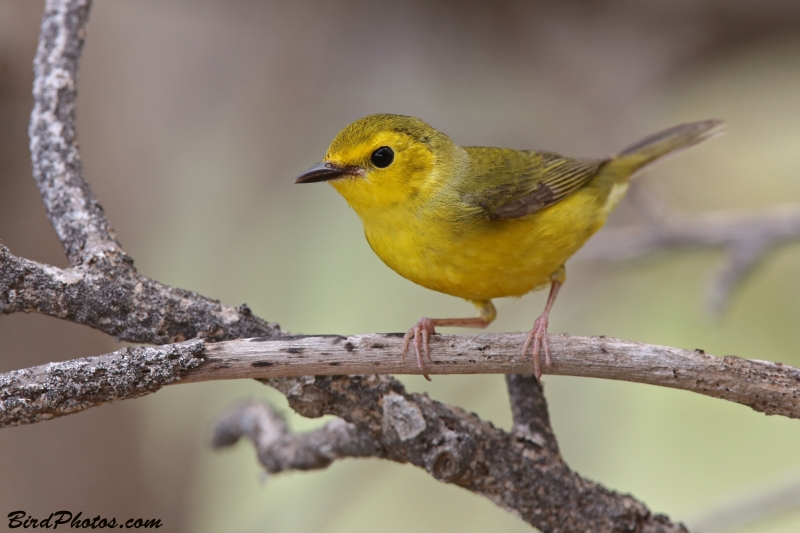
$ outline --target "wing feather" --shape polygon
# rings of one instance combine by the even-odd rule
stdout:
[[[490,219],[506,219],[523,217],[555,204],[591,181],[608,159],[578,159],[565,157],[551,152],[537,151],[521,151],[487,148],[467,148],[473,163],[473,169],[479,169],[472,190],[462,196],[462,200],[469,205],[478,208]]]

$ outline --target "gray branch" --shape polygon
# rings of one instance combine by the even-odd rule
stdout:
[[[546,447],[552,454],[556,455],[560,454],[555,434],[554,434],[551,426],[547,402],[544,396],[542,385],[533,375],[517,374],[507,374],[506,380],[511,406],[513,425],[512,431],[520,438],[527,440],[541,447]]]
[[[79,152],[75,125],[76,115],[78,65],[82,53],[91,0],[47,0],[41,26],[41,33],[34,65],[33,108],[29,130],[33,174],[43,199],[47,213],[72,265],[78,265],[105,258],[107,254],[122,259],[126,257],[99,203],[90,188],[85,176]]]
[[[800,370],[781,363],[744,359],[734,356],[716,357],[699,349],[688,350],[603,337],[578,337],[562,334],[549,336],[552,366],[542,366],[545,374],[615,379],[686,390],[746,405],[760,412],[800,418]],[[205,353],[207,363],[187,373],[185,381],[203,381],[211,379],[264,378],[280,376],[353,374],[421,374],[412,358],[401,359],[402,334],[370,334],[350,336],[300,336],[277,339],[243,339],[207,345]],[[430,342],[434,360],[427,368],[428,374],[533,374],[533,358],[520,356],[519,348],[524,342],[525,334],[474,334],[470,335],[432,335]],[[532,418],[531,411],[544,405],[520,406],[515,399],[515,408],[523,425]]]
[[[327,468],[334,460],[345,458],[366,457],[378,457],[380,451],[374,439],[368,434],[359,430],[355,425],[340,419],[335,419],[319,429],[303,435],[297,435],[290,433],[283,418],[267,405],[257,401],[252,400],[233,407],[219,418],[215,426],[211,445],[217,449],[233,445],[242,437],[246,437],[252,441],[256,447],[259,460],[268,472],[272,474],[294,470],[311,470]]]
[[[198,366],[202,361],[197,357],[203,352],[204,342],[198,340],[161,347],[130,347],[111,354],[51,364],[0,374],[0,427],[33,423],[78,412],[90,407],[119,400],[138,397],[157,391],[162,387],[178,381],[185,370]]]
[[[542,368],[545,374],[606,378],[676,388],[742,404],[762,413],[800,418],[800,370],[780,363],[742,359],[734,356],[716,357],[697,350],[686,350],[602,337],[578,337],[552,334],[549,338],[553,365]],[[334,335],[244,339],[206,344],[195,356],[202,360],[180,371],[180,382],[199,382],[226,379],[266,379],[309,375],[392,374],[420,374],[414,360],[400,358],[402,336],[398,334],[372,334],[346,337]],[[427,368],[428,374],[533,374],[533,358],[520,356],[519,348],[524,341],[524,334],[478,334],[474,335],[435,335],[430,338],[435,360]],[[558,453],[558,449],[547,414],[547,406],[538,384],[534,386],[528,376],[511,376],[509,386],[516,434]],[[23,402],[28,396],[28,382],[23,376],[53,373],[58,378],[60,370],[46,366],[1,375],[0,395],[8,401]],[[48,381],[50,388],[41,390],[58,398],[71,394],[71,387],[82,387],[88,390],[105,390],[105,374],[75,376],[81,381],[72,382],[56,379]],[[0,407],[0,426],[40,421],[40,413],[31,408],[27,419]],[[84,408],[120,399],[120,395],[109,389],[106,396],[101,392],[90,396],[81,404]],[[47,410],[48,418],[76,412],[72,408]],[[92,358],[62,363],[77,366],[91,363]],[[124,351],[106,355],[113,360],[128,353]],[[162,386],[179,382],[170,377]]]
[[[279,326],[265,321],[253,315],[246,304],[235,308],[195,293],[167,286],[137,273],[130,261],[118,263],[110,261],[62,269],[14,256],[0,243],[0,315],[18,312],[36,312],[90,326],[121,340],[139,343],[163,344],[197,338],[204,338],[212,341],[257,336],[273,337],[281,334]]]
[[[212,445],[217,448],[231,446],[244,436],[255,444],[259,460],[269,473],[325,468],[336,459],[355,457],[373,457],[416,465],[443,482],[454,484],[486,497],[540,530],[548,532],[591,531],[596,533],[630,531],[647,532],[687,532],[683,525],[670,523],[665,516],[651,514],[643,504],[631,496],[618,494],[571,471],[557,452],[528,433],[505,432],[456,407],[451,407],[419,394],[408,394],[400,383],[391,377],[367,376],[335,376],[273,379],[264,381],[285,393],[294,409],[305,416],[315,417],[331,414],[342,417],[315,431],[298,435],[289,432],[284,420],[268,406],[254,400],[235,406],[222,416],[215,427]],[[535,417],[549,418],[539,385],[533,377],[526,376],[514,385],[520,391],[533,387],[544,408]]]
[[[194,293],[169,287],[138,274],[131,259],[122,249],[85,177],[79,153],[75,126],[78,70],[91,4],[90,0],[47,0],[43,17],[38,49],[34,63],[34,103],[29,130],[33,173],[50,219],[73,267],[63,270],[15,257],[0,244],[0,314],[33,311],[91,326],[124,341],[161,344],[201,337],[213,340],[280,335],[279,327],[255,317],[245,305],[233,308]]]
[[[332,376],[276,379],[264,381],[285,394],[294,410],[306,416],[317,417],[327,414],[340,417],[350,424],[329,424],[320,430],[304,435],[290,435],[271,410],[251,404],[225,415],[216,434],[227,436],[216,444],[231,444],[238,435],[247,435],[256,442],[260,460],[270,470],[292,468],[297,463],[301,468],[342,457],[368,455],[401,463],[409,463],[421,468],[440,481],[456,485],[483,496],[544,532],[590,531],[598,533],[629,531],[648,532],[687,532],[681,524],[673,524],[664,516],[651,514],[643,504],[632,497],[611,491],[572,472],[556,451],[516,432],[507,433],[457,407],[445,405],[421,394],[409,394],[399,382],[388,376]],[[275,449],[274,443],[283,440],[287,447]],[[331,449],[323,437],[331,435],[333,443]]]
[[[645,186],[636,186],[632,190],[635,202],[646,215],[646,223],[637,225],[606,229],[588,243],[576,256],[582,259],[628,260],[673,250],[720,248],[727,250],[727,256],[711,286],[708,298],[709,307],[717,314],[723,310],[732,293],[755,268],[763,260],[779,245],[800,240],[800,206],[790,205],[776,207],[767,212],[753,214],[731,213],[712,213],[690,216],[672,212],[651,191],[647,191]]]

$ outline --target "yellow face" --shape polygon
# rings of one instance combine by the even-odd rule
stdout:
[[[437,170],[452,154],[448,148],[454,146],[448,137],[416,118],[396,115],[371,115],[352,123],[339,133],[330,146],[322,164],[311,168],[295,181],[299,182],[328,181],[347,201],[350,206],[360,214],[373,209],[381,209],[426,198],[436,185]]]
[[[340,168],[351,168],[355,170],[354,174],[330,181],[331,185],[343,196],[354,209],[358,210],[366,208],[381,207],[407,201],[421,193],[432,177],[435,159],[428,146],[403,133],[384,130],[357,144],[331,147],[324,161]]]

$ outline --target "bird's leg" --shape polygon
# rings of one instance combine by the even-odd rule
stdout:
[[[559,269],[550,276],[551,280],[551,287],[547,302],[544,311],[535,321],[533,327],[528,334],[522,350],[522,355],[525,356],[532,343],[532,353],[534,361],[534,374],[539,381],[542,374],[540,366],[540,347],[544,349],[546,365],[550,366],[551,362],[547,337],[547,330],[549,313],[554,303],[560,288],[565,281],[566,275],[563,264]]]
[[[404,358],[411,340],[413,340],[418,366],[425,379],[432,381],[426,372],[422,355],[423,351],[429,362],[433,362],[430,354],[428,342],[429,336],[436,333],[435,327],[439,326],[446,327],[462,327],[485,328],[496,318],[496,310],[490,300],[482,302],[473,302],[479,310],[479,316],[474,318],[455,318],[435,319],[423,317],[405,334],[402,351],[402,357]]]

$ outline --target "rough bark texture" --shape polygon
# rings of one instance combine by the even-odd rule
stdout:
[[[742,359],[734,356],[718,357],[696,350],[686,350],[602,337],[577,337],[562,335],[550,335],[553,365],[544,367],[545,374],[597,377],[676,388],[739,403],[766,414],[800,418],[800,370],[780,363]],[[306,375],[375,374],[420,374],[412,358],[404,360],[399,356],[402,339],[400,334],[370,334],[346,337],[334,335],[244,339],[206,344],[196,355],[203,358],[190,367],[183,367],[179,376],[182,383],[228,379],[294,377]],[[428,368],[429,374],[533,373],[532,357],[520,357],[519,348],[524,341],[525,334],[478,334],[474,335],[433,335],[430,344],[436,349],[435,358]],[[512,412],[518,429],[553,451],[557,449],[545,406],[523,392],[528,390],[531,377],[508,377]],[[25,402],[31,383],[38,387],[43,375],[51,371],[56,378],[62,374],[59,367],[33,369],[0,375],[5,384],[0,390],[7,401]],[[108,375],[81,375],[80,386],[99,390],[84,403],[83,408],[121,399],[116,389],[104,388]],[[57,396],[70,395],[73,382],[52,379],[44,392]],[[26,415],[31,423],[42,419],[42,413],[32,406],[25,414],[14,414],[16,424]],[[92,363],[93,357],[61,363],[75,367]],[[174,376],[163,375],[163,385],[178,383]],[[34,371],[37,378],[30,382],[20,372]],[[0,406],[0,421],[9,416]],[[180,350],[185,344],[169,345]],[[119,353],[102,356],[114,359]]]
[[[199,337],[211,340],[221,340],[255,336],[275,337],[281,334],[279,326],[254,316],[245,304],[235,308],[195,293],[167,286],[137,273],[126,256],[110,255],[100,264],[82,265],[64,270],[14,256],[0,243],[0,314],[32,311],[86,325],[112,335],[119,340],[141,343],[164,344]]]
[[[33,90],[34,103],[29,130],[33,174],[40,191],[49,217],[72,265],[77,265],[101,258],[107,254],[125,256],[101,207],[86,181],[79,152],[75,125],[76,115],[78,65],[84,43],[91,4],[90,0],[67,2],[48,0],[45,6],[38,48],[34,64],[35,80]]]
[[[10,426],[33,423],[78,412],[101,403],[142,396],[156,391],[162,387],[180,379],[181,372],[198,365],[204,345],[203,341],[195,340],[186,343],[159,347],[129,347],[107,355],[44,365],[27,369],[14,371],[0,375],[0,428]]]
[[[545,447],[553,454],[559,454],[558,444],[550,423],[548,407],[543,392],[541,383],[531,374],[507,374],[506,380],[511,407],[513,424],[512,432],[517,435],[541,447]]]
[[[763,413],[800,418],[800,370],[781,363],[744,359],[734,356],[716,357],[700,349],[688,350],[604,337],[580,337],[560,334],[548,335],[553,365],[541,367],[545,374],[590,377],[630,381],[686,390],[743,404]],[[205,352],[207,364],[186,373],[185,381],[231,378],[367,373],[384,374],[421,374],[411,357],[399,358],[403,337],[398,334],[370,334],[350,336],[294,336],[277,339],[244,339],[208,345]],[[429,340],[434,360],[426,366],[429,374],[482,373],[533,373],[532,358],[519,355],[526,334],[433,335]]]
[[[385,376],[332,376],[274,379],[264,381],[285,394],[294,409],[305,416],[316,417],[328,414],[339,416],[355,426],[339,428],[335,453],[327,458],[361,456],[371,448],[374,456],[423,468],[435,478],[483,495],[543,532],[685,532],[683,525],[670,523],[664,516],[652,515],[644,505],[631,497],[613,492],[572,472],[562,460],[553,439],[532,437],[528,430],[505,432],[459,408],[443,404],[420,394],[409,394],[397,380]],[[282,449],[277,456],[270,455],[269,447],[259,447],[259,456],[267,468],[293,468],[294,463],[306,467],[309,461],[292,456],[293,449],[311,455],[306,448],[337,429],[328,426],[316,432],[287,439],[285,429],[272,422],[271,431],[290,441],[291,447]],[[546,402],[535,380],[512,378],[515,394],[526,392],[535,399],[517,411],[519,420],[546,419]],[[247,419],[253,414],[252,405],[241,412],[240,434],[255,435],[257,444],[261,438]],[[233,440],[230,430],[237,415],[229,415],[223,420],[228,444]],[[274,415],[261,414],[262,418],[274,420]]]
[[[310,470],[326,468],[336,459],[359,457],[376,457],[380,454],[377,443],[365,432],[359,430],[355,425],[340,419],[333,420],[320,429],[303,435],[291,435],[283,418],[267,405],[253,400],[233,407],[221,417],[215,425],[212,441],[212,447],[219,448],[233,445],[243,436],[249,438],[256,446],[259,460],[268,472],[272,474],[294,470]]]

